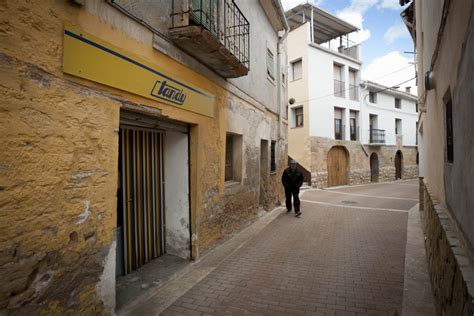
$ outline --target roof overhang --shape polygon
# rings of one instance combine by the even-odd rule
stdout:
[[[415,17],[415,1],[412,1],[400,14],[400,15],[410,34],[414,42],[416,43],[416,38]]]
[[[417,100],[417,96],[413,95],[413,94],[402,91],[395,88],[388,87],[375,82],[369,81],[364,81],[361,85],[361,87],[365,85],[367,90],[377,93],[382,92],[390,95],[397,96],[404,99],[408,99],[413,101],[416,102]]]
[[[306,23],[311,21],[311,16],[313,16],[314,40],[315,44],[321,44],[359,30],[358,28],[335,16],[309,3],[303,3],[289,10],[285,13],[291,31],[292,30]]]
[[[284,10],[281,4],[280,0],[259,0],[259,1],[273,28],[277,31],[285,30],[289,30],[289,25],[288,25]]]

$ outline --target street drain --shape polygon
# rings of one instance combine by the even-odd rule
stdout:
[[[357,204],[357,202],[356,201],[348,200],[343,200],[342,203],[347,204]]]

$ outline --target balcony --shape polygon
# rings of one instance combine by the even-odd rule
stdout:
[[[369,132],[369,144],[374,145],[386,144],[385,143],[385,130],[375,129],[370,129]]]
[[[350,84],[349,87],[349,97],[351,100],[358,101],[359,99],[359,93],[358,86],[356,85]]]
[[[344,97],[344,90],[345,82],[343,81],[338,80],[334,79],[334,95],[338,97]]]
[[[342,125],[340,122],[340,120],[335,120],[334,126],[335,136],[334,134],[335,140],[344,140],[345,137],[344,136],[345,125]]]
[[[173,0],[171,17],[172,25],[169,31],[170,37],[178,46],[225,78],[235,78],[247,75],[249,68],[249,40],[250,26],[247,20],[233,0]]]
[[[353,141],[357,141],[359,138],[359,126],[352,126],[351,124],[350,129],[350,140]]]

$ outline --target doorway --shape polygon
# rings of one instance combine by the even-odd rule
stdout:
[[[328,186],[344,185],[348,184],[349,159],[349,155],[345,147],[341,146],[334,146],[328,153],[327,161],[328,177]]]
[[[117,242],[116,275],[121,276],[126,275],[155,259],[165,254],[169,254],[186,259],[190,259],[191,240],[189,190],[189,130],[188,125],[176,122],[162,120],[136,113],[123,111],[121,115],[119,134],[119,167],[117,217]]]
[[[262,138],[260,148],[260,184],[259,203],[261,206],[265,206],[266,200],[266,191],[269,172],[269,159],[268,140],[263,140]]]
[[[379,174],[379,163],[378,156],[376,153],[372,153],[370,157],[370,162],[371,178],[371,182],[378,182]]]
[[[402,172],[403,160],[403,156],[400,150],[399,149],[396,153],[395,158],[395,180],[402,179]]]
[[[163,134],[158,131],[139,129],[128,127],[121,127],[119,131],[120,148],[119,163],[119,183],[117,220],[118,236],[118,256],[124,260],[117,260],[117,271],[121,274],[127,274],[163,254],[164,250],[164,235],[163,196]]]

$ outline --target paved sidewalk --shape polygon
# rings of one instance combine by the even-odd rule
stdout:
[[[287,315],[311,314],[319,315],[397,315],[401,313],[403,289],[407,216],[406,212],[379,211],[309,204],[302,202],[303,217],[298,219],[291,214],[282,213],[259,234],[230,256],[220,265],[164,311],[163,315],[237,315],[248,314],[272,315],[276,314]]]
[[[422,277],[423,253],[418,253],[422,244],[419,218],[412,207],[416,202],[416,181],[396,181],[398,182],[335,188],[324,190],[307,190],[301,193],[303,217],[299,219],[279,209],[265,215],[258,221],[183,271],[182,276],[167,283],[123,308],[118,315],[231,315],[402,315],[429,315],[432,311],[429,305],[429,293],[426,275]],[[418,302],[415,296],[426,300]]]
[[[402,315],[436,315],[435,303],[428,271],[424,241],[424,237],[422,229],[422,223],[418,204],[409,211],[408,219],[407,242],[405,264],[405,270],[404,289]]]

